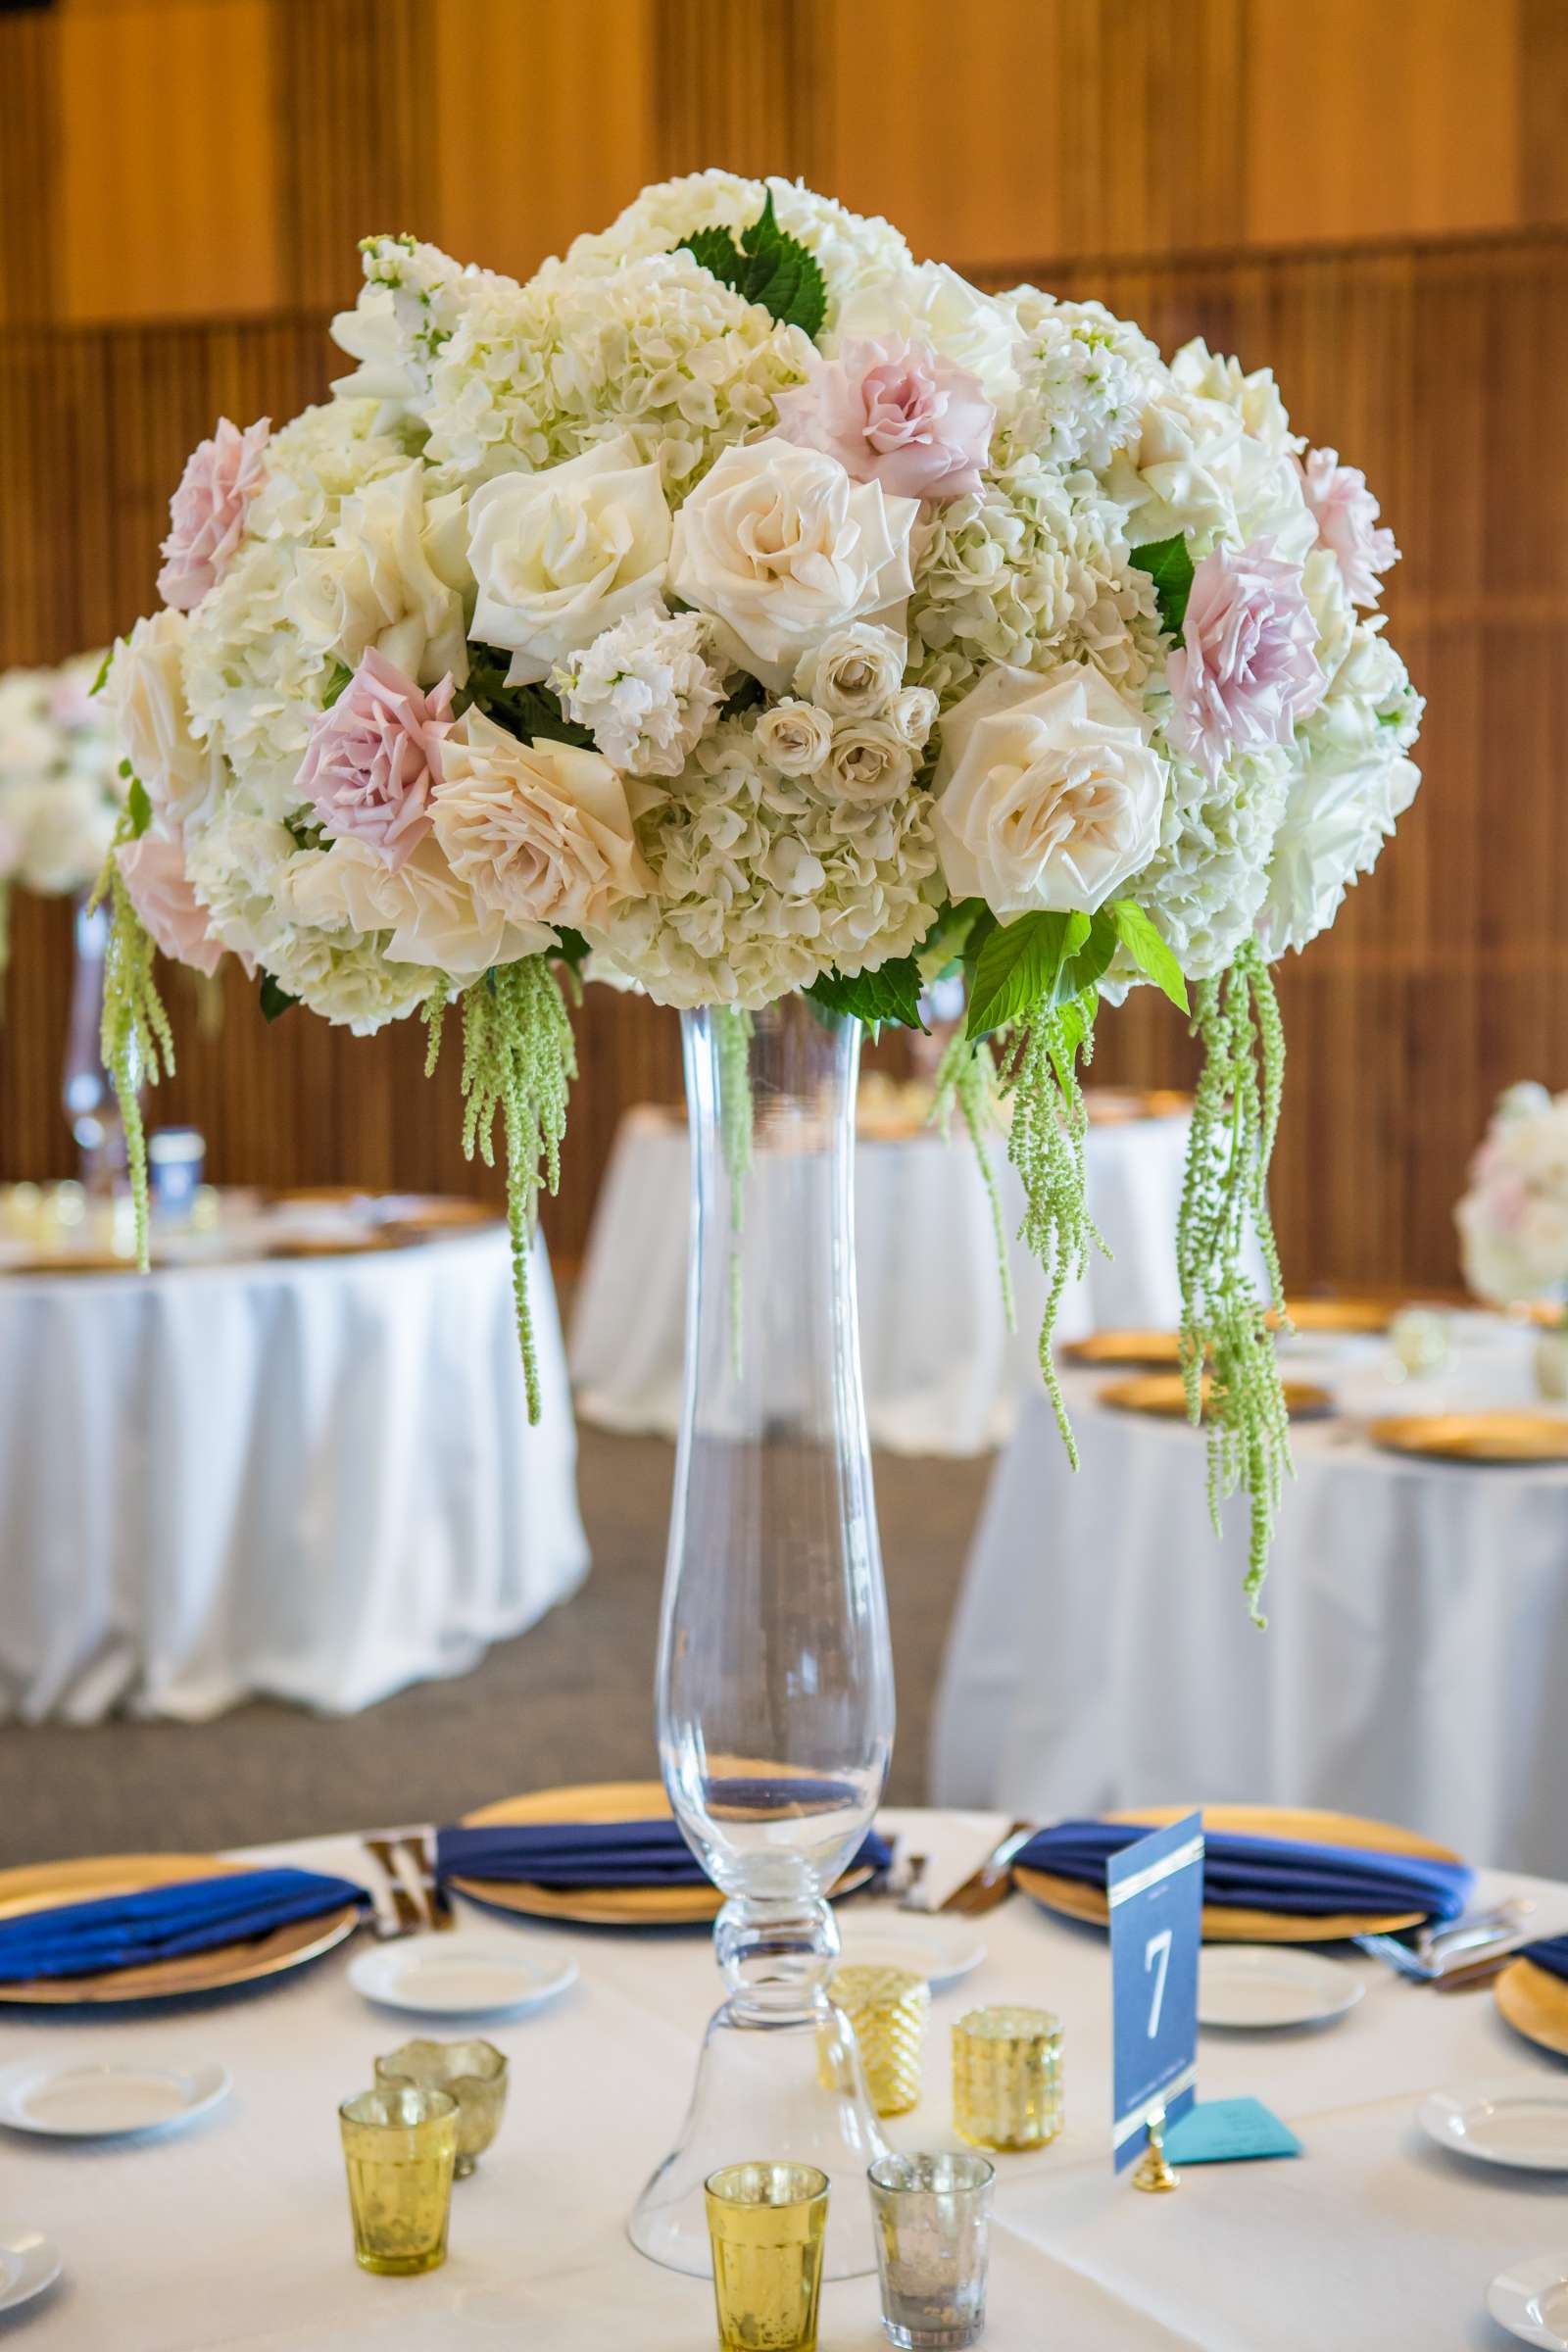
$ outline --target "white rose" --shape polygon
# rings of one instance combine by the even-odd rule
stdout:
[[[436,843],[427,838],[396,871],[388,867],[371,843],[348,836],[325,851],[301,851],[283,867],[277,892],[284,912],[291,920],[326,930],[348,929],[365,936],[391,931],[383,952],[388,961],[433,966],[460,981],[469,981],[487,969],[555,945],[555,932],[547,925],[511,923],[496,909],[478,905],[472,892],[454,874]]]
[[[633,440],[624,434],[538,473],[505,473],[480,486],[469,501],[467,548],[478,589],[473,638],[511,651],[510,683],[542,681],[553,666],[633,612],[659,607],[670,546],[670,514],[657,465],[640,463]]]
[[[798,664],[795,680],[796,691],[835,716],[867,715],[887,706],[902,684],[907,645],[901,632],[874,623],[861,621],[834,630]]]
[[[813,774],[826,760],[833,737],[832,723],[824,711],[810,703],[787,698],[764,711],[756,725],[756,745],[764,759],[782,775]]]
[[[468,674],[462,590],[466,576],[462,541],[462,501],[455,492],[425,503],[422,466],[416,462],[377,480],[346,499],[329,547],[301,549],[284,599],[285,609],[307,644],[354,668],[371,646],[424,687],[449,674],[461,686]]]
[[[938,714],[939,698],[933,690],[923,687],[909,687],[896,695],[889,707],[888,717],[903,741],[915,753],[923,751]]]
[[[469,886],[479,906],[493,908],[514,923],[601,927],[617,903],[651,891],[653,881],[638,852],[623,780],[599,753],[545,741],[524,744],[471,709],[441,744],[442,779],[429,804],[435,834],[455,874]]]
[[[1148,862],[1157,847],[1168,772],[1120,698],[1095,670],[1071,666],[1046,676],[999,665],[942,721],[942,751],[934,778],[934,828],[943,870],[955,900],[978,895],[1002,920],[1039,909],[1092,912]]]
[[[685,601],[714,617],[720,648],[774,693],[784,693],[803,658],[836,627],[866,614],[896,612],[900,626],[910,588],[909,536],[919,503],[885,495],[878,483],[856,484],[835,458],[770,437],[760,442],[728,448],[676,514],[670,563],[670,585]]]
[[[823,789],[857,805],[869,806],[888,802],[907,788],[913,776],[913,755],[889,717],[876,715],[841,720],[833,729],[832,745],[822,782]]]
[[[157,812],[175,830],[206,804],[216,784],[219,763],[215,753],[192,736],[181,666],[189,624],[185,612],[168,609],[137,621],[128,638],[117,642],[101,700],[113,717],[120,745]]]
[[[1004,397],[1018,388],[1018,337],[1013,318],[1002,305],[944,264],[928,263],[884,276],[851,293],[842,305],[829,356],[849,341],[892,335],[924,342],[978,377],[992,397]]]

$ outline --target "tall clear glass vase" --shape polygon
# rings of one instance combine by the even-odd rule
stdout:
[[[853,1230],[854,1118],[859,1029],[792,997],[754,1016],[703,1011],[683,1015],[693,1191],[683,1410],[666,1567],[658,1685],[659,1740],[663,1780],[683,1834],[725,1897],[713,1937],[727,1994],[708,2028],[691,2107],[677,2146],[650,2180],[631,2220],[632,2241],[661,2264],[702,2276],[710,2270],[702,2182],[719,2165],[765,2157],[815,2163],[832,2179],[826,2268],[836,2278],[874,2267],[865,2166],[883,2147],[848,2024],[826,1997],[839,1938],[826,1894],[859,1848],[882,1795],[894,1733],[893,1674],[859,1365]]]

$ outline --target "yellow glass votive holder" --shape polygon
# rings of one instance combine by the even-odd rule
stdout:
[[[970,2010],[953,2027],[954,2127],[965,2141],[999,2151],[1024,2150],[1049,2144],[1062,2130],[1063,2108],[1060,2021],[1053,2012],[1031,2007],[994,2007]]]
[[[705,2184],[720,2352],[816,2352],[818,2308],[829,2187],[827,2176],[813,2166],[759,2161],[728,2166],[710,2175]]]
[[[376,2083],[406,2082],[446,2091],[458,2102],[455,2178],[466,2179],[475,2171],[478,2158],[493,2143],[502,2118],[509,2083],[506,2054],[484,2039],[448,2042],[416,2038],[374,2061]]]
[[[457,2144],[457,2101],[445,2091],[405,2084],[385,2083],[343,2102],[339,2109],[357,2259],[363,2269],[384,2276],[414,2276],[438,2268],[446,2259],[449,2212]]]
[[[837,1969],[830,1982],[829,1997],[848,2019],[858,2042],[868,2093],[879,2117],[906,2113],[919,2102],[922,2080],[924,2045],[931,2005],[930,1984],[915,1973],[893,1966],[851,1963]]]

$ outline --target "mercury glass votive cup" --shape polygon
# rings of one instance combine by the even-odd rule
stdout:
[[[1048,2144],[1062,2129],[1061,2025],[1054,2012],[1030,2007],[994,2007],[970,2010],[953,2027],[954,2125],[959,2135],[973,2144],[1004,2151],[1025,2150]]]
[[[996,2169],[986,2157],[958,2152],[893,2154],[874,2160],[867,2175],[873,2210],[885,2334],[905,2352],[926,2352],[974,2344],[983,2332],[988,2265],[990,2201]]]
[[[758,2161],[727,2166],[709,2176],[705,2183],[720,2352],[815,2352],[829,2184],[827,2176],[815,2167],[784,2162]]]
[[[884,2117],[905,2113],[917,2105],[921,2091],[924,2045],[931,2005],[930,1985],[922,1976],[895,1967],[848,1963],[836,1970],[829,1984],[829,1998],[849,2021],[858,2046],[866,2085],[877,2114]],[[818,2063],[832,2084],[827,2054]]]
[[[382,2276],[412,2276],[437,2269],[446,2259],[449,2211],[457,2143],[457,2102],[448,2092],[410,2084],[384,2083],[341,2103],[339,2113],[354,2230],[356,2257],[362,2268]]]
[[[478,2159],[496,2139],[508,2090],[508,2064],[505,2054],[490,2042],[480,2039],[447,2042],[416,2038],[374,2061],[377,2083],[405,2082],[448,2092],[458,2103],[455,2178],[464,2179],[474,2173]]]

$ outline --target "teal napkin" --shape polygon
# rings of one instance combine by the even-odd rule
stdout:
[[[1299,2155],[1303,2143],[1256,2098],[1242,2097],[1196,2103],[1164,2132],[1166,2158],[1175,2165]]]

